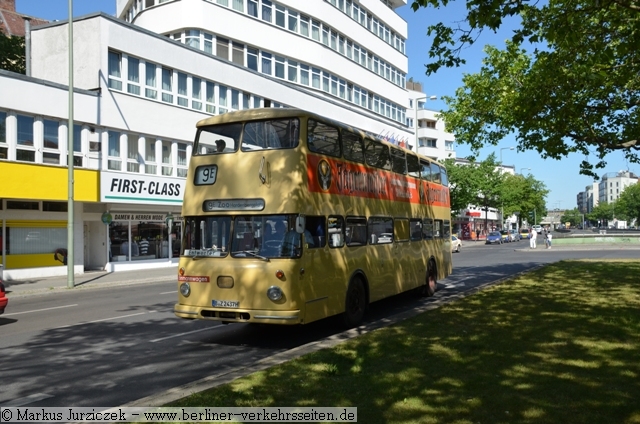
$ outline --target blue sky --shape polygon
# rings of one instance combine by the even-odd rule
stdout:
[[[508,27],[497,33],[484,33],[474,45],[463,52],[468,63],[460,68],[442,69],[435,75],[427,77],[425,73],[425,64],[429,62],[428,52],[431,42],[426,35],[428,25],[441,21],[449,25],[464,18],[465,2],[453,1],[446,8],[436,9],[421,9],[417,12],[413,12],[409,5],[398,9],[399,14],[409,24],[409,35],[407,43],[407,52],[409,59],[409,72],[407,77],[423,83],[425,94],[440,96],[453,96],[461,83],[463,74],[477,72],[480,68],[483,55],[482,49],[488,43],[502,48],[504,41],[511,35]],[[500,161],[500,151],[505,165],[514,165],[518,173],[531,174],[537,179],[545,183],[550,192],[546,199],[548,209],[576,207],[576,195],[592,182],[591,178],[579,174],[579,165],[583,157],[576,154],[559,161],[548,159],[544,160],[534,151],[521,152],[505,149],[516,145],[514,137],[507,137],[499,146],[484,148],[477,159],[483,159],[492,152],[496,152],[496,156]],[[16,0],[17,10],[22,13],[50,20],[66,20],[68,16],[68,0]],[[116,0],[73,0],[74,16],[79,16],[99,11],[115,15]],[[640,165],[625,162],[622,152],[616,152],[607,157],[608,166],[599,174],[628,170],[640,175]],[[465,157],[471,154],[470,149],[464,145],[456,145],[457,157]],[[447,106],[440,99],[428,103],[429,109],[440,110]],[[595,163],[595,156],[590,159]],[[507,22],[507,26],[515,24]]]

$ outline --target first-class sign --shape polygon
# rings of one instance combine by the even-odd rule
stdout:
[[[100,183],[101,191],[101,201],[113,203],[169,204],[174,205],[182,203],[185,187],[185,180],[177,178],[152,175],[109,172],[101,172],[101,179]]]

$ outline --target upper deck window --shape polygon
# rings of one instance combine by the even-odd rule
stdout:
[[[336,157],[341,157],[341,149],[339,141],[339,136],[338,129],[321,122],[309,119],[308,124],[308,133],[307,137],[309,149],[314,152]]]
[[[274,149],[292,148],[298,146],[299,132],[299,122],[298,118],[261,121],[251,121],[244,123],[232,123],[217,125],[201,128],[198,132],[192,155],[204,155],[235,152],[240,145],[243,151],[250,151]]]

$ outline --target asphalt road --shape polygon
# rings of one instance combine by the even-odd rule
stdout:
[[[223,376],[234,372],[242,374],[242,370],[269,357],[338,335],[342,332],[338,319],[332,318],[300,327],[275,327],[238,324],[227,326],[205,321],[187,321],[176,318],[172,312],[176,287],[173,274],[168,274],[166,281],[124,286],[110,286],[84,291],[75,291],[12,298],[9,308],[0,320],[0,406],[89,406],[112,407],[126,404],[210,376]],[[372,304],[367,317],[368,327],[383,326],[396,317],[410,316],[459,294],[545,264],[563,259],[586,258],[638,258],[640,250],[612,250],[548,251],[540,248],[536,251],[528,251],[526,241],[500,245],[470,245],[475,242],[464,242],[462,253],[454,254],[454,274],[439,283],[439,290],[433,298],[416,299],[410,293]]]

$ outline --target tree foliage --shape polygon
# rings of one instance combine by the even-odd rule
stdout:
[[[566,210],[560,219],[563,224],[569,222],[571,226],[583,225],[583,214],[577,209],[579,208],[575,208],[571,210]]]
[[[26,71],[24,37],[8,37],[0,32],[0,69],[1,69],[24,74]]]
[[[605,202],[601,202],[594,207],[591,212],[587,215],[590,221],[594,223],[599,223],[600,225],[604,225],[604,221],[609,221],[613,219],[614,213],[613,204]]]
[[[619,211],[624,213],[627,220],[631,221],[635,220],[636,225],[640,224],[640,184],[634,184],[625,188],[616,204],[616,215]]]
[[[517,213],[521,220],[534,210],[539,211],[538,217],[543,215],[545,208],[545,196],[549,193],[543,183],[536,180],[531,176],[513,175],[502,172],[494,153],[481,162],[470,159],[468,164],[456,164],[454,159],[447,159],[443,161],[448,173],[452,214],[457,215],[471,204],[487,208],[503,209],[505,216]]]
[[[475,150],[487,144],[495,145],[508,134],[515,134],[519,150],[536,150],[544,157],[559,159],[575,152],[585,156],[580,169],[581,173],[596,177],[595,170],[605,167],[605,156],[614,151],[622,151],[630,162],[639,163],[640,140],[640,51],[637,47],[640,33],[640,6],[633,2],[604,0],[554,0],[532,3],[521,0],[501,0],[490,2],[479,0],[467,0],[466,28],[460,27],[452,28],[440,23],[429,27],[429,34],[434,38],[429,54],[435,61],[427,65],[427,74],[434,72],[442,66],[458,66],[465,61],[460,55],[464,46],[473,44],[480,31],[500,29],[505,18],[517,15],[521,23],[503,50],[486,46],[486,56],[480,73],[465,76],[455,98],[446,98],[449,110],[443,113],[444,120],[458,142],[467,143]],[[449,0],[414,0],[411,8],[447,6]],[[588,155],[595,155],[596,163],[591,163]]]

